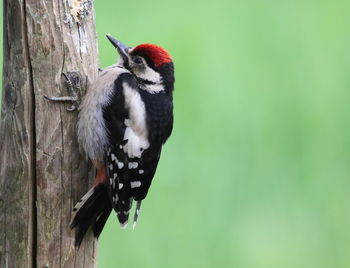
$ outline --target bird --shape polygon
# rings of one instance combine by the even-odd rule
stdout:
[[[141,202],[147,195],[159,161],[162,147],[172,133],[173,125],[173,95],[175,78],[174,73],[174,64],[171,56],[165,49],[157,45],[148,43],[141,44],[134,47],[129,47],[108,34],[107,37],[120,56],[118,62],[100,71],[97,79],[88,86],[87,92],[80,103],[77,127],[77,137],[80,147],[96,168],[96,176],[90,189],[77,203],[74,207],[70,227],[75,230],[75,245],[79,247],[87,231],[91,228],[95,237],[99,237],[110,214],[114,210],[122,228],[127,227],[130,211],[134,201],[136,205],[133,220],[134,229],[140,212]]]

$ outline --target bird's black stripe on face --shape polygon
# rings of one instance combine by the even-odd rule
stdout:
[[[153,85],[158,84],[154,82],[146,79],[138,78],[138,81],[142,83],[143,84],[149,85]]]
[[[126,69],[130,70],[129,58],[125,57],[123,57],[123,67]]]

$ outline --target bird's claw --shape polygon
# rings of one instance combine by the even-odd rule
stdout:
[[[73,104],[74,105],[69,106],[71,107],[66,108],[67,111],[72,112],[76,110],[77,110],[77,106]]]
[[[65,109],[70,112],[76,111],[80,103],[80,97],[81,83],[80,74],[77,72],[68,72],[66,73],[62,73],[62,75],[65,79],[65,85],[68,92],[69,96],[53,97],[51,97],[44,95],[44,98],[50,101],[59,102],[70,102],[74,103],[69,107]]]

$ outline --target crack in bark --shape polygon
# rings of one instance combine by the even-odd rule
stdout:
[[[63,164],[64,154],[64,132],[63,128],[62,111],[62,107],[59,107],[59,112],[60,110],[59,116],[60,114],[61,135],[61,159],[60,163],[61,165],[60,174],[61,192],[61,197],[63,194],[63,190],[62,192],[63,186],[63,168],[64,162]],[[62,208],[60,211],[60,249],[59,247],[60,253],[60,258],[59,263],[60,261],[60,268],[61,266],[62,256],[61,252],[62,248]],[[63,200],[62,196],[61,199],[62,200]]]
[[[15,93],[15,97],[13,101],[13,105],[11,111],[11,127],[13,124],[15,115],[15,111],[17,102],[17,88],[16,88],[12,79],[10,79],[10,81]]]
[[[26,55],[26,60],[28,64],[30,100],[29,98],[29,109],[30,127],[29,127],[31,136],[29,138],[29,167],[30,195],[30,221],[29,225],[30,239],[30,244],[29,251],[31,255],[31,264],[33,268],[37,268],[36,254],[37,256],[37,210],[36,203],[37,199],[36,182],[36,139],[35,116],[35,96],[34,89],[33,72],[30,54],[30,50],[28,33],[27,16],[27,4],[25,0],[23,2],[23,17],[24,15],[23,26],[24,48]]]
[[[79,51],[81,60],[83,60],[81,48],[82,46],[81,36],[80,29],[81,29],[78,22],[77,24],[76,22],[79,38]]]
[[[4,236],[4,252],[3,252],[5,259],[5,264],[7,268],[8,266],[8,258],[6,252],[8,250],[6,238],[6,235],[5,235]],[[5,205],[4,207],[4,223],[5,223],[6,223],[7,210]],[[4,224],[4,233],[6,234],[7,233],[7,228],[6,230],[7,225],[5,224]]]
[[[60,174],[61,184],[61,188],[63,188],[63,175],[62,171],[63,165],[64,149],[63,130],[63,124],[62,120],[61,107],[60,108],[60,113],[61,133],[61,144],[62,148],[61,163],[61,170]],[[60,253],[59,264],[61,268],[62,266],[62,253],[61,255],[62,249],[62,238],[63,228],[62,221],[63,219],[62,210],[60,210],[60,227],[59,225],[60,231],[60,238],[59,247]],[[63,36],[62,36],[61,40],[62,44],[62,53],[63,57],[62,62],[61,73],[63,73],[65,62],[65,48]],[[58,10],[60,26],[61,30],[62,30],[64,26],[63,23],[61,15],[61,3],[59,0],[58,5]],[[63,198],[60,199],[63,200]],[[62,194],[62,189],[61,192]]]
[[[63,73],[65,62],[65,46],[63,37],[63,35],[61,39],[62,45],[62,56],[63,54],[62,64],[61,73]],[[59,16],[60,22],[60,26],[61,30],[63,30],[64,24],[61,13],[61,2],[58,3]]]

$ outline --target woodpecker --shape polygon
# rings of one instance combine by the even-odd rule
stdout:
[[[93,186],[81,199],[74,208],[70,227],[75,230],[75,243],[78,247],[87,231],[91,227],[96,238],[99,236],[112,210],[116,212],[121,227],[126,228],[133,201],[137,202],[133,220],[133,228],[135,227],[140,210],[141,201],[146,197],[157,167],[162,147],[172,132],[173,122],[174,65],[171,57],[165,49],[153,44],[142,44],[132,48],[125,45],[108,34],[107,37],[119,53],[119,61],[114,65],[108,67],[100,72],[98,78],[89,87],[79,107],[79,114],[77,128],[78,142],[97,170]]]

